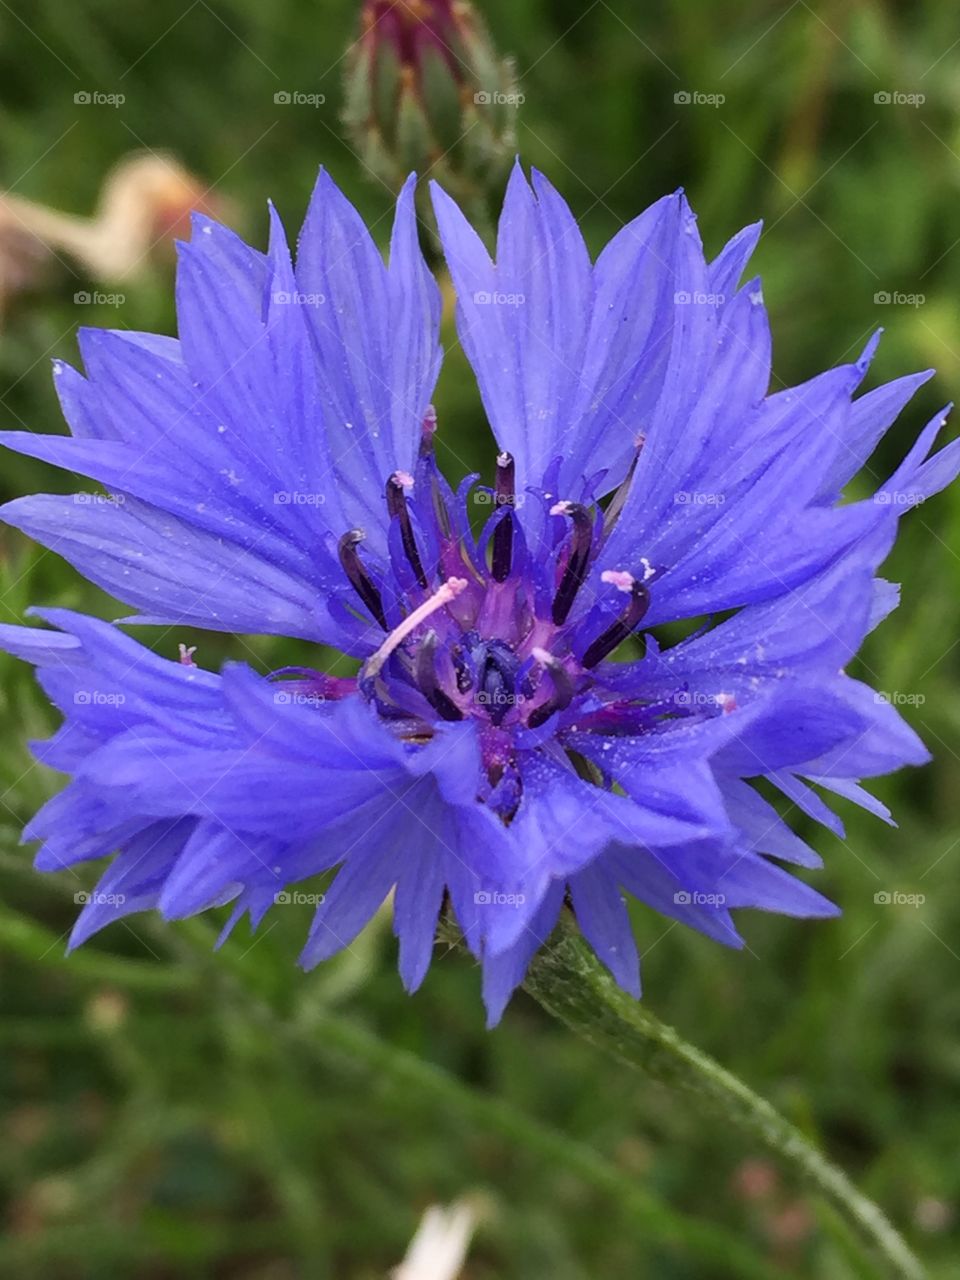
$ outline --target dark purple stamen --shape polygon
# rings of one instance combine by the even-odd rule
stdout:
[[[404,479],[400,473],[395,473],[387,480],[386,491],[386,501],[390,516],[399,520],[402,544],[407,558],[422,589],[429,590],[429,584],[418,550],[404,490]]]
[[[420,690],[442,719],[449,721],[457,721],[463,719],[463,713],[454,701],[441,687],[437,678],[436,667],[436,652],[438,640],[436,632],[431,630],[423,639],[417,652],[416,667],[416,681]]]
[[[593,534],[593,520],[588,511],[581,503],[561,502],[552,509],[551,513],[569,516],[574,521],[570,552],[563,575],[552,604],[552,616],[554,624],[558,626],[564,623],[585,578],[589,565]]]
[[[430,456],[434,450],[434,438],[438,427],[436,411],[431,404],[427,409],[422,424],[420,446],[419,452],[421,457]]]
[[[553,686],[553,694],[530,713],[527,722],[528,727],[532,729],[539,727],[556,712],[564,709],[570,704],[575,692],[575,683],[569,672],[562,662],[553,655],[537,648],[533,654],[548,673]]]
[[[474,681],[474,675],[468,662],[462,645],[457,644],[452,651],[452,658],[458,691],[462,694],[468,693],[473,687]],[[475,633],[470,633],[464,640],[471,640]]]
[[[435,472],[430,475],[430,490],[432,510],[441,534],[445,538],[449,538],[453,535],[450,515],[446,505],[438,476]]]
[[[636,451],[629,467],[627,474],[615,492],[604,514],[603,534],[604,538],[610,533],[621,513],[630,490],[635,472],[645,443],[645,437],[641,435],[636,439]]]
[[[499,582],[503,582],[509,574],[512,561],[513,515],[509,513],[502,517],[494,530],[492,544],[492,577]],[[515,464],[511,453],[503,452],[496,459],[495,504],[499,507],[513,507],[515,500]]]
[[[356,549],[365,536],[361,529],[353,529],[339,539],[338,550],[339,559],[346,576],[362,601],[385,632],[388,628],[380,593],[361,561]]]
[[[581,666],[588,669],[593,667],[609,655],[621,643],[631,635],[646,613],[650,602],[650,592],[642,582],[634,581],[630,589],[630,600],[620,617],[589,646],[583,657]]]

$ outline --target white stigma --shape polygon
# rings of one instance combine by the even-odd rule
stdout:
[[[365,663],[362,671],[363,677],[375,677],[393,652],[425,619],[457,598],[469,585],[466,578],[450,578],[428,599],[404,619],[386,638],[381,646]]]

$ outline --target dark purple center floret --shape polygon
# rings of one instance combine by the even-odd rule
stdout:
[[[397,471],[385,480],[385,498],[390,520],[387,557],[366,550],[363,531],[352,528],[339,539],[339,561],[351,589],[340,601],[381,638],[354,681],[324,681],[324,696],[338,696],[357,688],[399,736],[412,743],[429,741],[437,721],[479,720],[481,749],[490,791],[483,798],[507,817],[520,798],[517,752],[544,747],[565,730],[635,733],[663,718],[663,709],[627,698],[610,679],[619,669],[604,662],[638,628],[648,608],[654,571],[644,560],[639,575],[621,569],[596,573],[597,558],[618,515],[633,471],[604,508],[588,494],[569,501],[547,490],[516,493],[514,460],[507,452],[498,455],[493,487],[477,486],[473,475],[454,493],[437,467],[428,429],[415,475]],[[492,509],[475,537],[467,509],[472,502]]]

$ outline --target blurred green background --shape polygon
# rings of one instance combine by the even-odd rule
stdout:
[[[731,1256],[738,1241],[772,1274],[829,1280],[877,1274],[855,1261],[830,1215],[747,1144],[574,1040],[521,994],[494,1035],[484,1032],[476,968],[460,953],[439,954],[422,993],[409,1000],[399,986],[388,919],[379,921],[348,953],[307,977],[294,967],[310,908],[275,911],[256,940],[242,928],[220,955],[211,954],[212,923],[116,925],[67,962],[63,953],[79,881],[34,875],[17,833],[58,779],[32,764],[24,739],[47,734],[55,721],[19,664],[0,663],[5,738],[0,756],[0,1277],[235,1277],[251,1280],[383,1277],[399,1259],[425,1205],[474,1192],[486,1213],[466,1274],[472,1280],[588,1280],[634,1276],[671,1280],[749,1274]],[[874,480],[888,475],[928,416],[960,389],[960,56],[955,5],[846,0],[820,5],[688,0],[633,6],[622,0],[491,0],[483,6],[500,50],[514,54],[525,100],[518,119],[519,151],[564,190],[595,249],[650,201],[681,184],[688,189],[710,252],[747,221],[766,219],[756,260],[773,320],[777,387],[852,357],[879,324],[887,330],[867,385],[932,364],[938,369],[870,464]],[[815,884],[845,908],[842,920],[812,924],[741,915],[750,951],[733,954],[637,909],[649,1006],[769,1097],[822,1144],[906,1231],[935,1278],[959,1275],[960,897],[957,831],[960,619],[960,499],[955,492],[910,513],[887,575],[904,583],[903,606],[869,642],[859,673],[897,697],[935,755],[934,765],[875,786],[901,822],[897,831],[849,808],[846,840],[814,834],[827,863]],[[132,149],[172,150],[237,227],[262,246],[268,194],[295,229],[321,161],[385,235],[389,194],[364,176],[339,127],[341,59],[358,17],[348,0],[158,0],[139,6],[104,0],[13,0],[0,4],[0,188],[70,213],[90,214],[108,168]],[[5,428],[60,429],[48,359],[75,359],[78,324],[173,331],[171,266],[160,257],[117,307],[74,303],[95,280],[59,268],[45,289],[14,301],[0,330],[0,421]],[[58,603],[117,617],[117,609],[57,560],[2,532],[3,621],[20,620],[28,603]],[[440,419],[459,456],[485,470],[491,457],[478,400],[461,353],[452,349],[437,396]],[[205,665],[232,653],[274,668],[288,652],[281,643],[183,635],[162,641],[198,643]],[[71,484],[35,462],[3,458],[3,497]],[[704,1256],[669,1216],[678,1211],[727,1233]],[[279,91],[326,95],[321,107],[275,104]],[[123,106],[74,103],[77,92],[123,93]],[[921,906],[876,903],[876,893],[923,895]],[[718,106],[676,100],[677,95],[724,95]],[[876,301],[877,294],[913,295],[913,304]]]

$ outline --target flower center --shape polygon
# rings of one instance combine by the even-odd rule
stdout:
[[[546,494],[516,494],[514,458],[504,452],[497,457],[494,486],[473,492],[473,501],[493,508],[478,537],[471,532],[467,506],[473,487],[470,481],[456,497],[444,481],[427,446],[419,462],[416,477],[397,471],[386,483],[385,500],[390,519],[388,563],[361,556],[362,530],[349,530],[339,542],[339,560],[355,597],[386,637],[362,666],[358,679],[360,691],[405,738],[423,740],[437,720],[479,719],[485,728],[508,734],[536,730],[583,698],[597,683],[594,670],[640,624],[650,601],[648,586],[624,570],[601,573],[602,592],[596,601],[584,601],[584,589],[599,550],[611,526],[610,510],[622,496],[617,494],[607,512],[573,501],[552,502]]]
[[[603,509],[592,501],[557,501],[547,492],[515,493],[515,464],[508,453],[498,456],[494,486],[477,488],[475,475],[464,481],[455,495],[437,467],[432,448],[432,417],[428,417],[415,476],[397,471],[385,484],[385,500],[390,519],[386,555],[365,549],[363,530],[351,529],[339,540],[339,559],[347,584],[338,602],[381,641],[354,678],[342,678],[298,667],[272,673],[283,680],[277,699],[320,704],[360,693],[400,739],[414,746],[429,741],[439,722],[476,722],[483,769],[476,795],[509,823],[521,799],[520,754],[543,750],[601,785],[610,785],[600,763],[583,754],[584,735],[598,735],[600,751],[609,750],[611,737],[662,731],[670,721],[710,718],[736,709],[732,695],[692,695],[685,686],[652,694],[645,660],[628,667],[604,662],[640,625],[650,605],[650,586],[659,572],[642,558],[638,575],[621,568],[596,572],[596,561],[623,507],[636,462]],[[467,515],[470,502],[494,508],[476,536]]]

